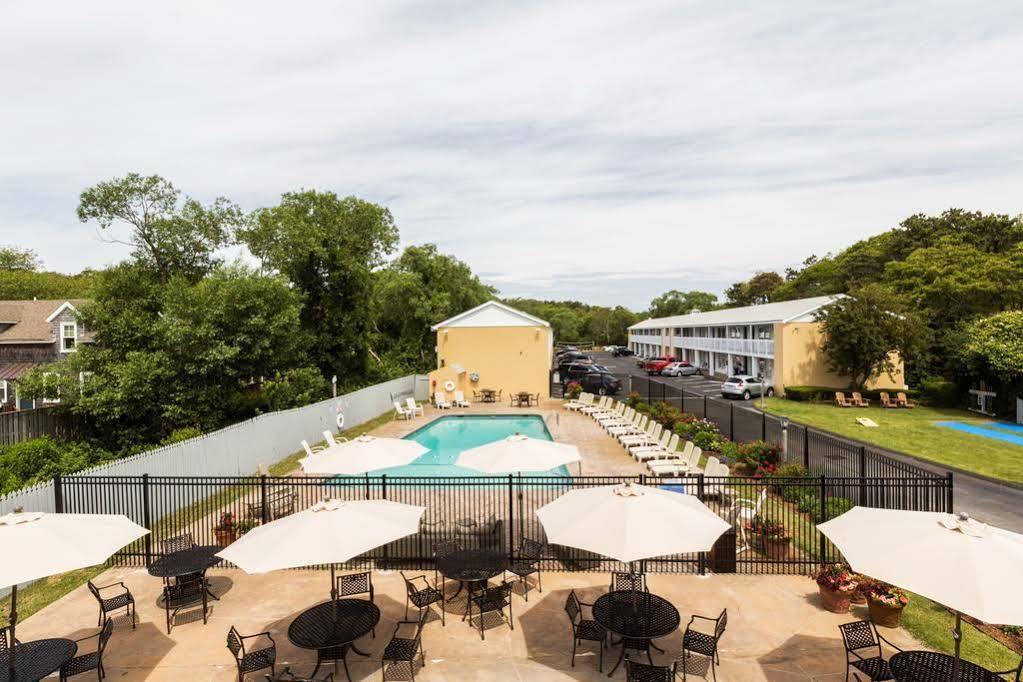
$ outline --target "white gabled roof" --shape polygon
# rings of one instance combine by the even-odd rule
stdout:
[[[450,318],[431,327],[432,332],[441,328],[460,327],[481,327],[550,326],[548,322],[496,301],[492,300]]]
[[[811,314],[841,297],[841,295],[830,295],[743,307],[726,309],[660,318],[650,318],[630,326],[629,329],[729,325],[760,324],[800,321],[804,318],[808,319]]]
[[[66,301],[61,305],[50,315],[46,319],[47,322],[51,322],[57,317],[65,311],[69,309],[77,313],[77,309],[70,301]]]

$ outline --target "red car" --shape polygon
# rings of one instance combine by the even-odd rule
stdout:
[[[674,362],[674,359],[665,356],[649,358],[644,365],[644,369],[648,375],[657,375],[670,363]]]

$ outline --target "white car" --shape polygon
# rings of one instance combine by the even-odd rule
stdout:
[[[774,396],[774,391],[773,386],[767,385],[762,377],[755,377],[751,375],[735,375],[727,378],[725,382],[721,385],[721,392],[723,397],[728,398],[733,398],[737,397],[747,400],[754,396],[760,396],[762,393],[768,397]]]
[[[612,352],[616,350],[617,346],[613,345],[608,345],[610,346],[605,346],[603,347],[603,351],[608,352]]]
[[[680,376],[688,376],[700,374],[699,368],[686,361],[680,361],[678,362],[673,362],[669,364],[661,370],[661,375],[677,377]]]

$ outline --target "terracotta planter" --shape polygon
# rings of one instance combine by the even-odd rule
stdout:
[[[232,528],[226,529],[218,529],[214,529],[217,543],[221,548],[226,547],[235,541],[236,537],[236,529]]]
[[[848,613],[851,601],[852,591],[835,591],[819,585],[819,590],[823,607],[830,612],[842,614]]]
[[[877,626],[889,628],[896,628],[900,626],[901,620],[901,614],[905,607],[893,607],[872,599],[867,599],[870,616],[870,620]]]
[[[763,543],[764,553],[769,560],[781,561],[787,559],[790,552],[791,538],[763,537]]]
[[[859,605],[863,605],[867,603],[867,597],[859,588],[853,591],[850,600],[852,604]]]

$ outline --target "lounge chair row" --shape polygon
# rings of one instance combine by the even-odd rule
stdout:
[[[880,401],[883,408],[904,408],[911,409],[916,406],[913,401],[909,400],[905,392],[898,392],[894,401],[891,398],[889,392],[880,392]],[[863,398],[860,392],[851,392],[851,397],[847,398],[844,392],[836,391],[834,401],[836,406],[843,407],[869,407],[870,403],[868,399]]]
[[[395,419],[400,418],[408,420],[420,416],[424,416],[424,410],[423,406],[415,401],[413,397],[407,397],[404,408],[399,401],[392,402],[395,409]]]
[[[440,409],[449,409],[453,407],[470,407],[470,402],[465,398],[463,390],[454,391],[454,397],[449,401],[446,391],[436,391],[434,394],[434,406]]]

